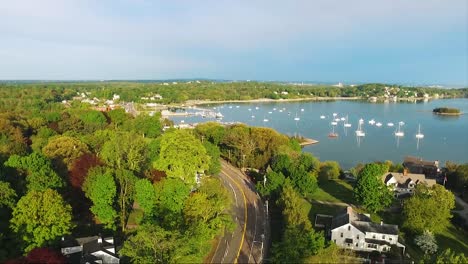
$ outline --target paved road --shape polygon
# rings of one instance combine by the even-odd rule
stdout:
[[[222,183],[230,192],[234,199],[233,212],[233,216],[237,224],[236,229],[231,233],[226,233],[220,239],[218,243],[214,254],[211,260],[212,263],[261,263],[266,249],[267,241],[269,236],[266,232],[268,229],[266,218],[265,208],[253,185],[241,171],[226,162],[222,161],[222,167],[220,175]]]

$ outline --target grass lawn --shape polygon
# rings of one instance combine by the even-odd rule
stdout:
[[[336,180],[325,181],[319,183],[319,187],[315,193],[306,197],[310,200],[317,200],[321,201],[334,202],[353,203],[354,201],[353,197],[352,186],[348,182],[338,179]]]

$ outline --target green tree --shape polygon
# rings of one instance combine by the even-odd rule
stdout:
[[[102,129],[107,125],[107,120],[103,113],[99,111],[93,110],[87,110],[80,113],[79,117],[83,122],[85,131],[89,133],[93,132],[97,130]]]
[[[108,112],[109,118],[110,116],[111,121],[115,128],[117,128],[121,126],[129,119],[129,115],[125,112],[125,109],[121,108],[117,109],[114,109]]]
[[[279,206],[282,208],[282,213],[287,227],[288,226],[299,226],[304,230],[308,230],[312,229],[312,225],[308,217],[310,209],[310,205],[296,192],[290,183],[287,180],[282,189],[281,195],[278,201]]]
[[[184,210],[184,216],[187,223],[198,222],[206,226],[213,231],[212,234],[214,234],[223,228],[230,225],[232,221],[231,217],[227,212],[231,207],[231,202],[228,191],[223,187],[218,178],[205,178],[202,182],[200,188],[185,201]]]
[[[7,182],[0,181],[0,208],[4,206],[6,206],[10,208],[14,207],[14,206],[16,202],[16,198],[17,196],[15,190],[14,190],[11,188],[9,183]]]
[[[16,155],[10,156],[8,160],[5,163],[5,165],[14,168],[25,171],[27,174],[26,179],[27,183],[27,187],[29,191],[33,190],[37,190],[42,191],[49,188],[55,189],[63,187],[64,183],[57,173],[52,169],[52,165],[49,159],[38,153],[34,152],[28,156],[23,156],[23,157]]]
[[[127,170],[116,170],[115,177],[117,181],[119,193],[118,198],[119,202],[120,224],[123,232],[125,231],[126,223],[129,211],[131,208],[131,204],[133,203],[133,199],[135,190],[135,183],[137,178],[131,171]]]
[[[131,133],[118,133],[113,136],[104,144],[100,153],[100,157],[110,166],[116,169],[127,169],[135,172],[139,172],[146,166],[147,156],[147,152],[146,143],[143,138],[135,134]]]
[[[440,185],[435,185],[430,188],[420,184],[417,187],[413,196],[405,201],[403,208],[404,222],[403,226],[412,232],[419,234],[423,233],[424,229],[435,233],[439,233],[445,230],[450,224],[450,218],[452,218],[451,210],[455,207],[455,199],[453,194]]]
[[[301,167],[297,167],[292,169],[290,173],[290,179],[296,190],[298,190],[301,195],[305,196],[309,194],[313,194],[317,189],[318,188],[316,172],[310,173],[306,171]]]
[[[70,233],[73,226],[72,219],[71,206],[65,203],[59,193],[52,189],[48,189],[42,192],[38,191],[31,191],[21,198],[13,210],[11,222],[11,229],[21,237],[24,243],[24,251],[27,252],[34,248],[43,246],[59,237]]]
[[[307,263],[334,264],[342,264],[355,263],[358,257],[354,251],[347,249],[339,248],[335,243],[331,242],[329,246],[319,251],[317,255],[310,256],[303,262]]]
[[[181,180],[176,178],[166,178],[155,184],[156,198],[156,210],[157,214],[165,226],[173,227],[182,224],[182,212],[184,205],[185,201],[188,197],[190,193],[190,187]]]
[[[65,165],[67,169],[71,169],[71,165],[72,165],[74,161],[84,154],[89,152],[88,146],[76,138],[67,136],[58,136],[50,139],[47,145],[43,149],[43,153],[59,166]]]
[[[257,189],[263,197],[268,196],[269,196],[276,200],[277,196],[278,197],[283,185],[285,181],[285,176],[280,172],[270,171],[265,175],[266,179],[266,182],[264,187],[264,182],[262,181],[257,182]]]
[[[177,178],[181,179],[186,183],[193,186],[195,182],[196,173],[201,173],[207,170],[212,162],[206,150],[198,139],[196,139],[188,130],[175,130],[177,131],[168,132],[163,135],[161,141],[161,147],[159,159],[154,164],[156,169],[164,171],[169,178]]]
[[[114,208],[114,204],[117,192],[113,174],[111,170],[100,167],[95,167],[90,169],[83,185],[82,188],[85,193],[86,197],[90,199],[93,203],[92,207],[90,209],[92,213],[96,216],[96,218],[108,228],[115,229],[115,221],[117,217],[117,213]]]
[[[311,154],[309,153],[301,153],[297,158],[295,162],[297,168],[300,168],[308,172],[317,172],[321,169],[321,165],[319,160]]]
[[[338,179],[340,175],[340,168],[339,164],[335,161],[326,161],[321,164],[320,169],[319,176],[321,180],[331,180]]]
[[[289,155],[285,154],[279,154],[273,158],[271,168],[272,166],[273,171],[277,172],[281,172],[283,175],[288,176],[289,176],[289,172],[290,172],[293,166],[292,165],[293,163]]]
[[[140,179],[136,181],[135,186],[135,199],[138,204],[142,209],[145,217],[151,217],[154,213],[156,201],[156,194],[154,186],[153,186],[149,180],[145,179]]]
[[[463,264],[468,263],[468,257],[467,257],[462,253],[457,254],[454,252],[449,248],[445,250],[440,254],[436,257],[435,263],[440,264],[448,264],[446,263],[455,264]]]
[[[207,141],[206,141],[202,143],[207,152],[207,153],[210,157],[211,162],[208,171],[207,169],[207,174],[211,175],[215,175],[219,173],[221,170],[220,156],[220,152],[219,147]]]
[[[155,138],[161,135],[162,132],[161,115],[160,113],[157,113],[152,116],[146,115],[145,114],[139,115],[131,122],[128,123],[130,126],[127,130],[142,134],[143,137]]]
[[[273,245],[272,252],[272,257],[273,263],[305,263],[307,259],[311,256],[316,254],[321,251],[324,247],[325,243],[325,238],[322,233],[317,233],[312,229],[304,230],[297,226],[287,227],[281,242]]]
[[[178,248],[185,247],[187,246],[181,243],[183,239],[181,234],[177,230],[171,231],[167,230],[155,225],[144,225],[139,227],[136,233],[132,235],[124,242],[123,247],[120,251],[119,254],[130,258],[132,263],[177,263],[177,253]]]
[[[218,145],[220,144],[224,137],[226,132],[225,127],[215,122],[207,122],[205,123],[200,124],[195,128],[195,132],[203,141],[207,140],[213,144]]]
[[[354,185],[353,193],[355,200],[362,205],[367,209],[373,212],[376,212],[380,211],[391,204],[393,199],[393,196],[391,192],[383,182],[381,178],[388,169],[387,165],[383,164],[372,163],[370,164],[366,164],[359,174],[357,180],[355,187]]]

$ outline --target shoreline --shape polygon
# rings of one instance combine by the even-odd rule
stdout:
[[[303,141],[298,144],[302,147],[304,147],[309,145],[313,145],[319,143],[319,141],[317,140],[312,139],[308,138],[303,138]]]
[[[207,100],[188,100],[184,103],[187,105],[200,105],[213,104],[236,103],[263,103],[280,102],[284,102],[307,101],[316,101],[339,100],[364,100],[360,97],[308,97],[304,98],[300,98],[282,99],[278,99],[262,98],[258,99],[240,100],[219,100],[215,101]]]
[[[436,115],[447,116],[460,116],[464,114],[460,112],[461,113],[444,113],[434,112],[432,113]]]

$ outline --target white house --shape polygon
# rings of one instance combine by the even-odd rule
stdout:
[[[391,247],[394,246],[404,248],[404,246],[398,242],[398,236],[399,230],[397,225],[384,224],[383,222],[379,223],[375,223],[371,222],[369,215],[360,214],[355,212],[351,207],[347,207],[345,213],[333,217],[331,223],[331,241],[341,247],[358,251],[375,251],[385,252],[390,251]]]
[[[404,197],[413,194],[417,184],[424,184],[429,187],[431,187],[436,184],[436,180],[432,179],[426,179],[425,175],[423,174],[408,173],[406,168],[403,173],[392,172],[386,173],[382,176],[382,180],[385,184],[387,186],[394,192],[395,197]]]

